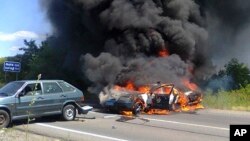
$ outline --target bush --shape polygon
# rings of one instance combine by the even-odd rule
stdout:
[[[244,88],[242,88],[238,90],[227,91],[221,90],[219,92],[215,93],[213,93],[210,91],[205,92],[203,103],[205,107],[212,108],[220,109],[239,110],[250,111],[250,85],[248,85]]]

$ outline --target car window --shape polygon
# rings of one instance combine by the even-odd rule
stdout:
[[[21,88],[24,83],[25,82],[11,82],[7,84],[0,89],[0,97],[3,96],[9,96],[13,95]]]
[[[44,94],[58,93],[62,92],[62,90],[59,85],[55,82],[44,82],[43,85],[44,90]]]
[[[76,89],[69,84],[65,82],[58,82],[61,87],[62,88],[64,92],[68,92],[73,91]]]
[[[162,87],[158,87],[160,88],[155,89],[153,93],[158,94],[165,94],[164,88]]]
[[[154,90],[153,93],[158,94],[170,94],[170,93],[172,89],[172,87],[168,86],[164,87],[160,87]]]
[[[35,83],[31,84],[27,84],[29,85],[25,86],[24,91],[25,96],[38,95],[40,95],[42,93],[41,88],[41,87],[40,83]]]
[[[170,94],[172,89],[172,87],[168,86],[167,87],[163,87],[165,94]]]

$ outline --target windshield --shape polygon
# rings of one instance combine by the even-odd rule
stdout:
[[[10,96],[14,95],[17,91],[18,90],[19,90],[24,83],[25,82],[11,82],[7,84],[0,89],[0,94],[1,98],[3,96]]]

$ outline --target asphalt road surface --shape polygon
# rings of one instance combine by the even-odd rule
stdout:
[[[27,129],[31,132],[47,136],[54,137],[64,140],[89,141],[107,141],[111,140],[122,141],[185,141],[229,141],[229,124],[250,124],[250,112],[239,112],[203,109],[195,112],[183,113],[171,113],[168,115],[141,115],[138,117],[128,117],[114,114],[110,114],[98,112],[91,112],[84,116],[77,115],[76,121],[65,122],[63,121],[57,121],[57,119],[49,118],[38,119],[31,123],[28,128],[19,123],[13,123],[16,124],[13,128],[17,128],[21,130],[25,130]]]

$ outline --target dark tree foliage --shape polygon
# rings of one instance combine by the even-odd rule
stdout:
[[[28,50],[25,48],[26,49],[24,54],[28,55],[29,60],[26,60],[28,68],[27,71],[29,71],[26,76],[26,78],[30,79],[34,79],[38,74],[42,74],[42,79],[61,79],[71,83],[78,87],[78,88],[83,89],[84,84],[81,79],[80,75],[76,74],[75,70],[69,70],[68,67],[65,67],[65,58],[64,58],[66,51],[65,49],[59,47],[54,47],[50,46],[51,38],[49,38],[45,41],[43,41],[39,47],[35,46],[34,45],[32,40],[29,44],[25,43],[26,47],[27,46]]]
[[[217,91],[221,89],[228,90],[233,90],[238,89],[242,87],[246,87],[250,82],[250,71],[248,67],[243,63],[240,63],[236,58],[232,58],[224,67],[224,69],[220,70],[218,73],[213,75],[209,80],[207,84],[207,88],[211,89],[216,92]]]
[[[21,64],[21,72],[17,74],[16,73],[12,73],[10,72],[6,73],[2,71],[0,73],[0,84],[2,83],[6,83],[10,81],[13,81],[17,79],[19,80],[36,79],[38,74],[42,75],[41,79],[60,79],[65,80],[83,90],[86,86],[85,87],[85,82],[83,82],[83,75],[79,73],[76,69],[72,70],[72,69],[68,67],[70,65],[65,65],[65,54],[67,51],[59,46],[55,47],[50,46],[51,40],[53,40],[52,38],[48,38],[48,39],[44,41],[39,44],[37,44],[35,40],[29,40],[31,41],[24,40],[24,47],[20,48],[21,51],[23,51],[23,54],[19,54],[13,57],[10,57],[0,58],[0,66],[2,69],[4,61],[11,61],[20,62]],[[5,75],[7,79],[5,80]]]
[[[235,58],[234,58],[230,60],[228,64],[225,65],[225,71],[226,75],[231,76],[233,78],[234,82],[233,89],[239,89],[241,87],[246,87],[246,85],[250,83],[250,71],[248,67],[243,63],[241,63]]]

